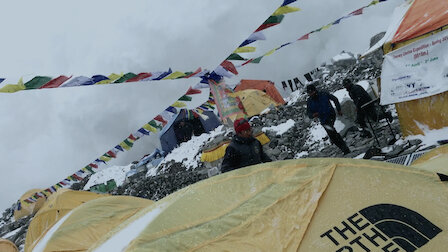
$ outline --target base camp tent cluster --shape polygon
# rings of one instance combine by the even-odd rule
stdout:
[[[434,173],[415,168],[375,161],[346,159],[311,159],[280,161],[250,166],[209,178],[180,190],[156,202],[124,196],[110,196],[90,201],[72,210],[68,218],[57,223],[56,228],[44,236],[39,244],[41,251],[227,251],[413,251],[444,251],[448,237],[446,217],[448,213],[448,202],[447,185]],[[116,203],[108,204],[109,199]],[[28,246],[25,251],[31,251]]]

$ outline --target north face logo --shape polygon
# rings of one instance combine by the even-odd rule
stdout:
[[[399,252],[404,251],[409,252],[414,251],[426,244],[438,234],[443,231],[442,230],[415,211],[400,206],[389,204],[381,204],[368,207],[351,216],[336,226],[323,233],[320,237],[324,239],[329,239],[336,247],[335,251],[339,252],[372,251]]]

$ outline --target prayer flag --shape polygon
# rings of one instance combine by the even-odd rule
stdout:
[[[363,7],[359,9],[354,11],[351,13],[349,14],[353,16],[355,15],[359,15],[363,14],[363,8],[365,7]]]
[[[198,89],[194,89],[191,87],[187,90],[186,95],[189,95],[198,94],[202,93],[202,91]]]
[[[299,38],[298,40],[307,40],[309,38],[309,34],[310,33],[306,34]]]
[[[321,30],[325,30],[332,26],[332,23],[331,23],[327,25],[322,27]]]
[[[150,134],[149,131],[148,131],[143,128],[141,128],[137,131],[145,135],[149,135]]]
[[[164,129],[163,128],[161,125],[157,124],[158,123],[154,120],[151,120],[148,124],[154,127],[155,128],[159,129],[160,130]]]
[[[172,72],[171,68],[168,68],[170,69],[166,72],[161,73],[160,75],[153,79],[154,80],[160,80],[171,74]]]
[[[165,110],[172,113],[177,114],[177,109],[175,107],[171,106],[170,106]]]
[[[122,142],[125,144],[130,147],[129,149],[132,147],[133,147],[133,142],[127,139],[126,139]]]
[[[256,32],[263,30],[275,25],[280,24],[284,17],[284,15],[278,15],[276,16],[271,16],[258,28],[257,28]]]
[[[194,76],[200,73],[201,73],[202,70],[200,66],[196,71],[192,73],[185,76],[183,77],[185,78],[189,78]]]
[[[164,126],[168,123],[161,115],[157,115],[154,119],[162,123],[163,127]],[[184,97],[188,97],[190,96],[186,96]],[[191,100],[191,97],[190,98]]]
[[[124,150],[120,145],[116,145],[114,148],[119,150],[120,151],[124,152]]]
[[[226,60],[246,60],[246,59],[242,57],[238,54],[234,53],[233,53],[229,56],[228,56]]]
[[[97,159],[94,161],[98,163],[102,163],[106,164],[107,163],[103,160]]]
[[[186,107],[186,104],[182,102],[177,101],[170,106],[175,107],[181,108]]]
[[[96,84],[97,84],[102,81],[107,80],[109,80],[109,78],[103,75],[93,75],[91,78],[93,83]]]
[[[282,6],[277,9],[272,15],[273,16],[281,15],[294,12],[300,11],[301,9],[296,7],[288,6],[284,5],[286,6]]]
[[[93,84],[93,80],[91,78],[84,76],[77,76],[66,82],[65,82],[59,86],[62,87],[69,87],[85,85],[89,85]]]
[[[233,74],[238,75],[238,72],[236,68],[232,62],[225,60],[220,64],[224,69],[226,69],[228,71],[232,72]]]
[[[110,157],[115,158],[117,157],[115,152],[111,150],[110,150],[105,154],[108,154]]]
[[[146,124],[141,128],[145,128],[144,129],[154,133],[157,133],[157,129],[152,126],[148,123]]]
[[[24,84],[26,90],[27,89],[37,89],[39,88],[50,81],[51,79],[50,77],[42,76],[37,76],[32,79]]]
[[[277,49],[273,49],[263,55],[264,56],[269,56],[273,54],[276,50]]]
[[[231,78],[232,76],[227,70],[220,65],[221,66],[219,66],[212,72],[220,76],[227,77],[227,78]]]
[[[131,72],[129,72],[125,74],[115,81],[112,83],[121,83],[125,82],[130,79],[136,77],[137,75]]]
[[[173,73],[172,73],[167,76],[163,78],[163,80],[170,79],[175,79],[186,76],[186,74],[182,72],[178,71],[177,71]]]
[[[232,53],[243,53],[254,52],[256,51],[256,47],[244,46],[243,47],[239,47]]]
[[[71,76],[69,77],[62,75],[60,75],[60,76],[52,80],[45,84],[40,87],[41,89],[44,88],[56,88],[63,84],[66,81],[71,78]]]
[[[131,134],[128,136],[128,140],[129,139],[133,141],[136,141],[138,139],[136,137]]]
[[[0,83],[2,83],[5,79],[6,78],[0,78]]]
[[[13,93],[21,90],[25,90],[25,87],[23,83],[23,79],[21,78],[20,78],[17,84],[8,84],[1,88],[0,87],[0,92],[9,93]]]

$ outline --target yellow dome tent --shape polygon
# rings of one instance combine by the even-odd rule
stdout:
[[[412,162],[411,166],[429,171],[434,172],[441,173],[445,175],[448,175],[448,144],[446,144],[438,147],[426,153],[417,159]]]
[[[35,213],[41,208],[44,203],[46,199],[44,198],[38,198],[36,202],[32,204],[25,204],[21,203],[21,206],[19,210],[17,209],[14,210],[14,219],[17,220]],[[20,202],[22,202],[36,193],[42,191],[42,189],[31,189],[23,194],[20,198]]]
[[[109,196],[92,200],[81,205],[72,211],[70,215],[57,229],[57,233],[53,234],[51,238],[45,246],[45,251],[86,251],[95,243],[106,234],[124,221],[132,216],[137,212],[154,203],[150,200],[129,196]],[[32,251],[37,243],[32,244],[26,243],[25,247],[25,251]]]
[[[255,89],[247,89],[232,93],[227,94],[232,97],[239,97],[243,105],[246,112],[249,117],[260,114],[260,113],[271,105],[276,106],[280,105],[271,98],[271,97],[262,91]]]
[[[16,245],[12,242],[6,239],[0,238],[0,251],[3,252],[17,252],[19,251]]]
[[[146,251],[314,251],[415,251],[444,251],[448,237],[448,202],[447,185],[440,181],[437,174],[409,167],[377,161],[345,159],[325,159],[321,158],[280,161],[242,168],[204,180],[180,190],[143,209],[122,223],[90,247],[88,251]],[[57,229],[46,246],[51,246],[52,240],[60,234]],[[71,251],[69,247],[58,247],[58,250],[44,251]]]
[[[30,224],[27,233],[25,243],[25,248],[35,247],[34,246],[56,222],[57,222],[73,209],[84,203],[97,198],[108,196],[105,194],[98,194],[86,191],[75,191],[68,189],[60,189],[50,196],[40,210],[36,214]],[[32,251],[27,249],[26,251]]]

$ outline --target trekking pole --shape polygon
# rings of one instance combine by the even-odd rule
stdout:
[[[396,142],[397,141],[395,132],[394,131],[388,119],[389,118],[385,118],[388,126],[390,130],[393,137],[394,142]],[[383,106],[379,105],[382,113],[385,115],[386,115],[386,112]]]

